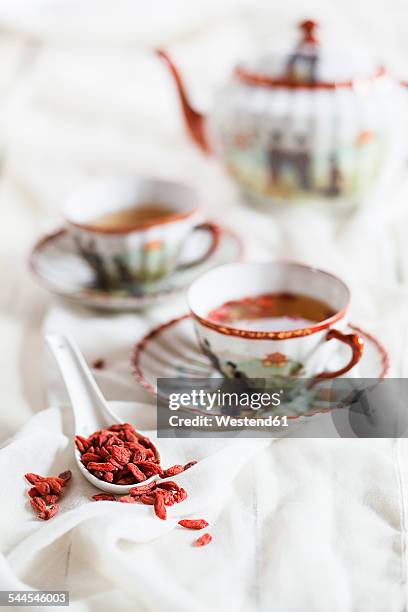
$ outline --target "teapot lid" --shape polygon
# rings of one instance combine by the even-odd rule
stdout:
[[[265,55],[252,65],[241,65],[236,68],[235,77],[249,85],[258,85],[268,87],[311,88],[336,89],[340,87],[353,87],[357,82],[375,79],[385,74],[384,68],[375,67],[372,62],[365,54],[347,55],[344,50],[336,53],[323,48],[318,37],[318,22],[308,19],[299,24],[301,35],[295,47],[285,53],[278,55]]]

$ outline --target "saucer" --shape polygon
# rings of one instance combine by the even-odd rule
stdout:
[[[204,261],[187,269],[176,271],[157,281],[144,284],[136,284],[129,288],[105,290],[93,286],[94,278],[93,272],[86,262],[79,256],[70,234],[65,229],[61,229],[43,238],[34,246],[30,258],[31,269],[42,285],[51,292],[71,301],[88,307],[113,311],[136,310],[166,301],[188,287],[196,277],[216,266],[238,260],[242,257],[243,248],[240,238],[232,232],[224,228],[220,228],[220,236],[218,245],[214,252]],[[198,231],[193,235],[185,249],[181,263],[190,259],[196,253],[205,251],[208,238]]]
[[[191,314],[187,314],[181,317],[169,321],[151,330],[135,347],[131,359],[133,372],[137,380],[147,391],[157,396],[157,378],[193,378],[198,379],[221,378],[221,375],[199,349]],[[350,323],[345,332],[358,332],[364,340],[364,351],[360,362],[346,374],[343,378],[383,378],[387,376],[389,369],[389,357],[387,351],[373,335]],[[343,359],[347,352],[347,347],[339,346],[337,354],[334,359]],[[316,409],[307,413],[315,413]],[[333,365],[329,363],[328,370]]]

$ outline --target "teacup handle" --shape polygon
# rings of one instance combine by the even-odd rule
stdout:
[[[198,225],[193,228],[192,232],[199,231],[205,231],[211,233],[211,242],[208,248],[205,253],[201,255],[197,258],[187,262],[179,264],[176,268],[178,270],[184,270],[201,263],[207,259],[211,255],[212,255],[217,248],[220,240],[221,230],[219,226],[214,223],[210,222],[205,222]]]
[[[331,327],[327,333],[325,340],[329,341],[333,339],[339,340],[350,347],[352,352],[351,359],[347,365],[335,371],[325,371],[317,375],[314,379],[324,379],[335,378],[344,374],[357,364],[361,358],[363,353],[364,343],[363,339],[356,333],[345,334],[338,330]]]

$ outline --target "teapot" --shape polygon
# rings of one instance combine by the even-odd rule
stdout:
[[[217,94],[213,111],[208,118],[192,107],[180,74],[169,54],[160,48],[157,52],[167,65],[177,88],[186,125],[191,137],[205,153],[216,152],[249,201],[267,210],[293,202],[315,201],[356,203],[385,176],[390,164],[395,163],[398,137],[403,119],[402,103],[396,103],[403,87],[390,78],[383,67],[377,67],[364,55],[346,59],[344,50],[335,55],[324,50],[318,35],[318,24],[312,20],[300,22],[300,36],[296,45],[285,53],[263,56],[258,61],[237,65],[230,82]]]

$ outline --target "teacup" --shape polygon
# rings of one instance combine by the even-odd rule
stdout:
[[[341,331],[346,328],[350,298],[350,291],[343,281],[330,273],[301,264],[279,261],[262,263],[237,263],[224,265],[209,271],[192,283],[188,295],[188,300],[201,348],[220,372],[228,378],[261,379],[271,382],[296,380],[307,377],[312,379],[333,378],[343,375],[356,365],[363,353],[363,340],[358,334]],[[313,321],[286,314],[284,309],[279,316],[265,316],[266,308],[285,309],[292,299],[304,304],[303,308],[316,311]],[[327,371],[326,365],[336,348],[336,343],[330,340],[337,340],[351,348],[350,360],[336,370]]]
[[[198,264],[213,252],[218,243],[219,229],[215,224],[200,222],[201,216],[198,206],[198,198],[195,190],[186,185],[169,181],[145,178],[126,178],[121,177],[90,180],[66,200],[63,213],[80,255],[85,259],[94,271],[96,284],[104,290],[134,283],[145,283],[157,280],[178,269],[185,268]],[[180,256],[187,240],[196,229],[210,233],[210,244],[205,253],[201,253],[193,260],[181,263]],[[128,218],[128,222],[120,226],[120,218]],[[129,223],[134,216],[137,220]]]

